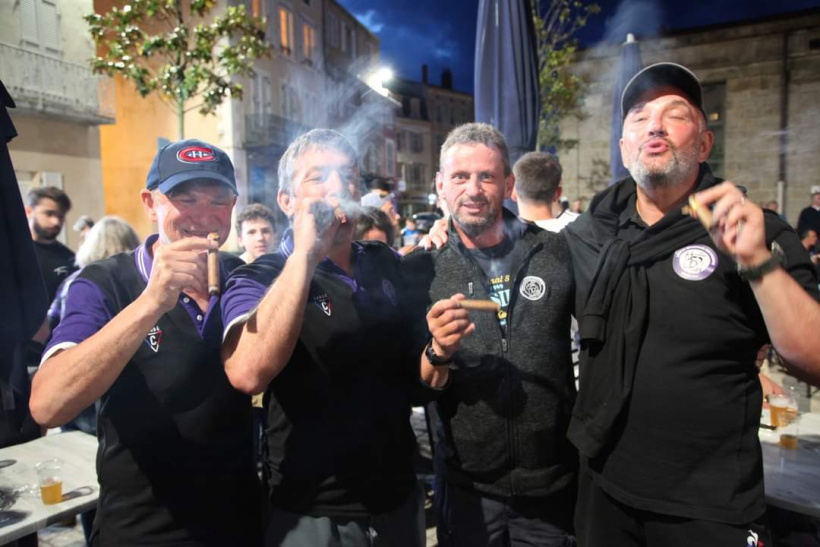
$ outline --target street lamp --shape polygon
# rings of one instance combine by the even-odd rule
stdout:
[[[387,67],[382,66],[374,69],[367,73],[363,79],[364,82],[374,91],[383,96],[388,96],[389,91],[384,85],[393,79],[393,71]]]

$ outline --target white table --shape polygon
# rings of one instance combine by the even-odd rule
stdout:
[[[820,519],[820,413],[806,413],[800,417],[798,435],[800,442],[798,449],[789,449],[779,446],[780,432],[762,429],[759,436],[762,445],[766,501],[770,505]]]
[[[99,492],[95,464],[97,445],[97,437],[79,431],[49,435],[21,445],[0,449],[0,487],[5,499],[0,500],[0,545],[4,544],[37,531],[42,528],[95,507]],[[63,501],[53,505],[44,505],[39,496],[39,488],[36,488],[36,495],[24,494],[15,497],[6,495],[18,488],[38,483],[34,465],[40,461],[57,458],[63,460]]]

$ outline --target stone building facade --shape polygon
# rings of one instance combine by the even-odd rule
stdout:
[[[716,145],[710,161],[719,175],[747,187],[750,197],[759,203],[779,199],[781,209],[790,221],[795,222],[800,210],[809,203],[809,186],[820,183],[820,9],[771,19],[694,29],[639,41],[644,67],[659,61],[677,62],[693,70],[703,84],[709,124],[716,136]],[[570,118],[562,122],[562,139],[579,139],[577,148],[558,152],[564,169],[564,193],[571,198],[589,198],[609,181],[609,151],[612,90],[617,72],[620,46],[605,46],[581,51],[573,67],[574,72],[587,76],[591,85],[583,107],[588,117],[581,120]]]

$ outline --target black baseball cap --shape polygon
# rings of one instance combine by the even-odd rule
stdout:
[[[688,97],[691,103],[697,107],[706,119],[706,115],[703,105],[703,94],[701,85],[698,79],[690,70],[679,64],[668,62],[663,62],[648,66],[636,74],[626,85],[621,97],[621,108],[622,120],[624,120],[629,111],[646,92],[661,87],[672,87],[680,90]]]
[[[165,195],[179,184],[193,180],[209,180],[224,184],[232,190],[234,194],[238,194],[233,164],[227,154],[219,148],[198,139],[187,139],[168,144],[158,152],[153,161],[147,177],[146,188],[150,190],[158,189]]]

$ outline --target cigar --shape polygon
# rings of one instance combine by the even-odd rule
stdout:
[[[218,296],[220,292],[219,265],[218,256],[218,249],[208,249],[208,292],[209,296]],[[219,234],[216,232],[210,232],[207,237],[209,241],[218,242],[219,240]]]
[[[688,200],[689,204],[688,206],[684,206],[681,210],[683,214],[696,217],[707,230],[710,230],[713,226],[713,217],[711,212],[708,208],[703,206],[695,199],[693,195],[690,195]]]
[[[334,216],[339,220],[340,224],[346,224],[347,222],[346,214],[342,208],[338,206],[334,208]]]
[[[498,303],[491,300],[466,299],[459,301],[460,307],[471,311],[479,311],[498,312],[500,311],[500,307]]]

